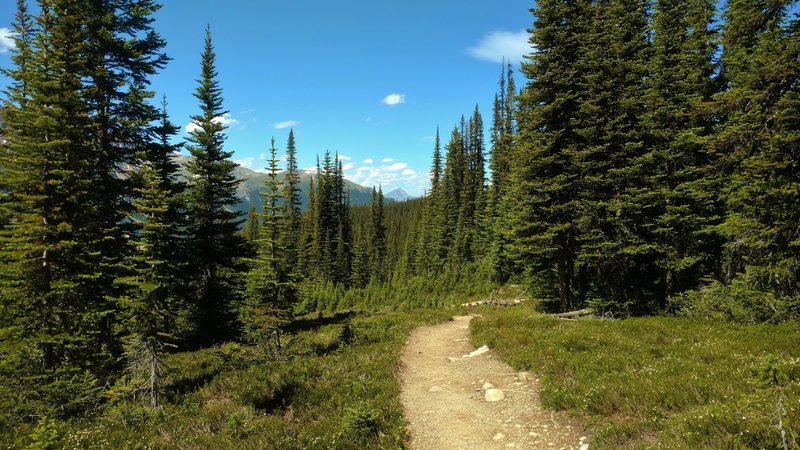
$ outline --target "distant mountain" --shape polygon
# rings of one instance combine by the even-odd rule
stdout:
[[[250,206],[254,206],[260,211],[263,206],[263,198],[261,194],[265,189],[265,182],[268,177],[267,174],[253,171],[244,167],[238,166],[234,171],[235,176],[241,180],[237,193],[241,201],[235,208],[246,213]],[[349,181],[345,180],[349,195],[351,205],[368,205],[371,200],[371,196],[372,188],[368,188]],[[300,190],[301,208],[305,211],[307,208],[309,179],[314,174],[306,172],[301,173]],[[185,178],[188,174],[185,169],[186,163],[192,158],[181,155],[177,155],[175,158],[182,168],[181,173]],[[279,179],[283,179],[283,174],[279,174]]]
[[[384,197],[398,202],[402,202],[408,200],[412,198],[406,191],[401,188],[398,188],[384,195]]]

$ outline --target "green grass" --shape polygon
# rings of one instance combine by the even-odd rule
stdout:
[[[472,340],[475,345],[487,344],[497,349],[502,358],[518,370],[530,370],[538,374],[542,382],[541,398],[546,407],[569,411],[583,418],[593,431],[592,448],[645,448],[694,449],[783,448],[778,427],[776,405],[781,397],[783,409],[782,420],[788,448],[800,448],[800,328],[797,323],[774,325],[741,325],[676,318],[647,318],[607,321],[588,319],[565,321],[543,316],[527,308],[483,310],[484,318],[472,322]]]
[[[132,399],[110,401],[90,418],[70,421],[42,420],[39,424],[23,426],[0,438],[0,447],[21,448],[97,448],[136,449],[141,448],[258,449],[335,448],[347,449],[404,447],[407,440],[396,374],[400,351],[411,329],[419,325],[447,320],[453,313],[439,310],[373,315],[341,314],[323,317],[314,316],[294,323],[294,338],[288,349],[291,358],[286,362],[267,362],[256,348],[235,344],[194,352],[171,355],[166,359],[164,407],[153,410]],[[350,324],[352,338],[342,339],[345,322]]]

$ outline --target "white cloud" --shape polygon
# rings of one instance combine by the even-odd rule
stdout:
[[[276,129],[283,129],[295,126],[297,126],[299,123],[295,121],[291,120],[288,121],[285,121],[271,124],[273,125],[271,126]]]
[[[383,163],[390,163],[396,161],[392,158],[390,158],[386,157],[388,158],[384,158],[380,161]]]
[[[336,156],[337,157],[339,161],[351,161],[352,159],[352,157],[346,155],[340,154]]]
[[[232,117],[230,113],[225,113],[224,115],[215,117],[212,121],[223,125],[226,127],[230,127],[240,122]],[[186,133],[190,133],[199,129],[200,128],[198,124],[193,121],[185,126]]]
[[[342,168],[345,172],[346,171],[353,169],[355,166],[355,164],[351,162],[348,163],[344,164],[343,164]]]
[[[374,160],[370,158],[366,159],[362,161],[364,164],[373,164],[374,162]]]
[[[15,33],[8,28],[4,27],[0,27],[0,53],[6,53],[12,50],[16,47],[15,42],[13,36]]]
[[[532,49],[530,43],[528,42],[529,34],[525,29],[517,32],[501,31],[494,31],[484,35],[476,45],[467,49],[467,53],[475,58],[487,61],[498,63],[502,62],[504,58],[514,63],[518,63],[522,61],[524,55],[529,54]]]
[[[250,169],[252,169],[253,166],[255,162],[255,158],[251,157],[241,159],[232,161],[240,166]]]
[[[303,169],[303,172],[315,174],[317,173],[317,167],[318,166],[314,165]]]
[[[386,96],[382,101],[385,105],[394,106],[401,104],[405,102],[405,94],[392,93],[392,94]]]
[[[349,180],[361,185],[368,187],[376,187],[381,184],[385,193],[398,188],[402,188],[412,195],[417,196],[423,195],[428,186],[428,175],[424,173],[420,173],[408,167],[408,164],[404,162],[395,162],[390,158],[386,158],[390,164],[384,164],[377,166],[362,165],[357,167],[353,164],[349,163],[344,166],[345,177]],[[365,164],[371,164],[374,162],[372,158],[365,160]]]
[[[405,169],[409,167],[406,163],[398,162],[386,167],[386,170],[396,172],[396,171],[400,171]]]

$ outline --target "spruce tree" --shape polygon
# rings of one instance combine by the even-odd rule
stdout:
[[[370,217],[369,228],[369,264],[372,277],[379,282],[385,281],[387,274],[386,260],[387,252],[386,229],[384,214],[384,202],[383,200],[382,187],[377,190],[373,187],[370,207],[369,212]]]
[[[235,192],[240,181],[234,175],[235,163],[230,160],[232,153],[224,150],[225,132],[226,127],[219,118],[224,115],[222,92],[218,82],[210,26],[205,33],[205,45],[201,60],[201,77],[194,95],[200,103],[200,113],[191,117],[195,127],[189,134],[187,147],[194,158],[187,166],[190,177],[188,192],[189,235],[193,249],[193,266],[196,270],[194,281],[196,300],[196,345],[210,345],[235,336],[236,325],[234,311],[238,296],[238,259],[244,253],[243,240],[237,230],[241,223],[240,214],[231,208],[239,202]]]
[[[255,244],[259,238],[259,234],[261,225],[260,224],[258,212],[256,206],[251,206],[248,211],[248,215],[243,227],[242,231],[242,235],[246,241],[250,244]]]
[[[644,117],[647,129],[648,150],[636,163],[641,166],[645,180],[639,191],[634,193],[635,199],[644,205],[646,213],[638,220],[645,222],[638,227],[640,238],[652,244],[655,263],[660,273],[654,272],[647,280],[658,288],[652,308],[663,308],[676,292],[696,287],[702,277],[712,275],[720,242],[709,230],[719,219],[717,196],[709,183],[709,172],[713,162],[708,143],[711,132],[711,120],[704,111],[713,93],[715,33],[712,27],[715,11],[714,2],[690,0],[658,0],[653,19],[653,49],[648,71],[647,112]]]
[[[800,243],[799,236],[800,212],[797,143],[799,93],[798,80],[800,73],[797,56],[800,49],[797,38],[800,24],[796,18],[790,20],[789,11],[796,1],[759,2],[750,0],[731,0],[725,12],[722,64],[727,89],[716,98],[719,108],[724,114],[724,121],[715,140],[716,149],[722,155],[720,168],[728,178],[723,194],[728,213],[720,229],[728,240],[728,280],[740,274],[736,282],[757,290],[767,290],[782,298],[797,298],[800,294]]]
[[[583,142],[574,158],[580,176],[578,238],[582,248],[578,261],[591,272],[593,306],[599,310],[608,309],[625,314],[644,312],[656,294],[649,280],[654,265],[653,246],[639,237],[641,227],[648,222],[645,203],[638,197],[643,188],[644,176],[638,160],[646,151],[642,120],[645,109],[644,94],[648,50],[646,0],[609,0],[595,4],[583,67],[587,71],[582,89],[586,94],[578,109],[579,134]]]
[[[284,173],[282,188],[284,201],[285,201],[288,213],[288,219],[285,223],[285,227],[280,238],[286,242],[287,262],[299,274],[299,260],[301,251],[302,233],[302,218],[300,192],[300,176],[297,163],[297,152],[293,130],[290,130],[287,144],[286,155],[286,169]]]
[[[150,25],[157,6],[150,2],[126,3],[89,2],[78,0],[41,0],[37,17],[28,15],[24,2],[18,2],[15,68],[6,72],[13,81],[2,112],[8,141],[0,158],[3,173],[0,190],[10,195],[7,223],[2,230],[2,292],[5,300],[3,324],[11,326],[7,342],[14,349],[5,366],[22,384],[15,394],[31,415],[75,414],[96,400],[94,377],[109,377],[122,351],[120,333],[123,286],[115,281],[125,273],[126,257],[130,255],[131,217],[136,177],[118,176],[136,165],[140,155],[152,142],[150,123],[157,118],[157,111],[149,105],[148,77],[164,66],[163,41]]]
[[[285,223],[291,219],[278,177],[277,151],[274,137],[271,142],[268,170],[268,177],[265,182],[264,203],[261,232],[257,241],[258,249],[257,255],[247,276],[246,298],[242,314],[245,336],[262,347],[270,357],[281,358],[283,351],[282,337],[285,326],[291,318],[292,308],[297,300],[297,290],[293,273],[285,252],[287,243],[281,239],[281,232],[285,227]]]
[[[579,248],[577,239],[578,201],[580,174],[575,155],[584,144],[573,116],[586,97],[581,87],[586,86],[584,60],[589,34],[591,3],[587,0],[570,1],[540,0],[532,11],[535,20],[530,41],[534,49],[521,69],[528,81],[519,99],[517,116],[519,137],[511,156],[508,192],[503,197],[507,205],[503,234],[508,241],[508,252],[531,277],[539,282],[537,295],[557,302],[556,309],[569,310],[581,304],[576,267]]]

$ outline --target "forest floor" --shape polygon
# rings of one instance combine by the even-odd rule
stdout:
[[[543,409],[540,405],[538,392],[539,380],[531,373],[514,371],[491,351],[469,356],[475,349],[469,344],[469,323],[473,316],[461,316],[442,324],[417,328],[410,336],[401,356],[401,396],[410,435],[410,447],[416,449],[502,449],[513,448],[536,449],[588,449],[587,439],[582,426],[570,417]],[[502,391],[503,400],[487,401],[498,394],[496,390]]]

